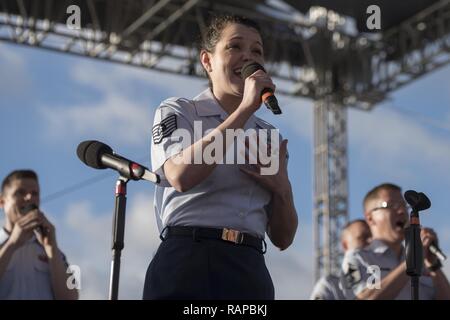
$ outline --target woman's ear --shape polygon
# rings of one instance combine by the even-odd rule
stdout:
[[[211,60],[210,53],[203,49],[200,52],[200,60],[205,70],[209,73],[212,71],[211,62]]]

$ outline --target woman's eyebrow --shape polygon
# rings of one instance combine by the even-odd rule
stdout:
[[[229,39],[230,41],[236,39],[242,40],[244,38],[241,36],[236,36],[232,37]],[[262,43],[261,42],[257,40],[256,43],[262,46]]]

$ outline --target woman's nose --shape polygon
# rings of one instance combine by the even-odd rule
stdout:
[[[252,59],[252,57],[251,52],[250,52],[247,50],[243,50],[242,55],[242,60],[246,62],[251,61]]]

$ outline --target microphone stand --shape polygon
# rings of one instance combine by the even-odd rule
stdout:
[[[81,161],[87,165],[96,169],[101,169],[110,168],[118,171],[120,175],[116,183],[115,196],[115,206],[112,230],[112,256],[110,280],[109,293],[109,300],[118,300],[119,279],[121,252],[124,247],[125,216],[126,206],[127,183],[131,180],[146,180],[158,184],[160,183],[160,177],[155,173],[149,171],[146,167],[115,154],[109,146],[101,142],[93,140],[88,140],[79,144],[77,148],[77,155]]]
[[[124,247],[124,238],[125,220],[127,185],[129,179],[122,176],[120,176],[116,182],[115,199],[115,207],[112,234],[112,257],[110,280],[109,300],[118,300],[118,295],[121,251]]]
[[[421,229],[420,224],[419,213],[417,209],[413,208],[410,217],[410,225],[406,229],[405,233],[406,253],[406,260],[407,268],[406,272],[411,278],[411,300],[419,300],[419,279],[422,273],[423,259],[423,249],[422,242],[420,236]]]
[[[154,173],[150,172],[146,173],[142,166],[133,163],[128,167],[123,167],[120,173],[120,175],[116,183],[115,196],[115,207],[112,234],[112,257],[110,280],[109,300],[118,300],[118,295],[121,252],[124,247],[125,218],[126,206],[127,184],[130,180],[137,180],[145,178],[157,184],[160,184],[160,177]]]

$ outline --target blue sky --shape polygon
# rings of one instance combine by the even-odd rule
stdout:
[[[99,171],[87,167],[76,158],[76,147],[82,140],[95,139],[107,143],[117,152],[150,167],[150,133],[154,111],[161,101],[171,96],[193,97],[206,87],[206,81],[161,73],[40,50],[0,43],[0,174],[2,178],[14,168],[33,168],[40,176],[42,198],[90,178],[99,176],[99,181],[76,191],[42,203],[41,208],[56,225],[59,245],[72,263],[82,267],[81,297],[85,299],[107,299],[110,261],[111,224],[114,205],[114,187],[116,176],[113,171]],[[401,185],[405,189],[415,189],[425,192],[432,199],[432,208],[422,216],[422,224],[435,228],[440,236],[441,246],[446,253],[450,252],[450,216],[447,192],[450,188],[450,68],[449,65],[395,92],[388,101],[379,105],[371,112],[349,110],[349,186],[350,218],[361,218],[361,201],[366,192],[376,184],[388,181]],[[300,223],[294,245],[283,253],[270,246],[266,259],[274,281],[277,299],[307,299],[313,284],[312,201],[313,168],[312,163],[312,131],[313,117],[311,100],[279,96],[284,115],[275,117],[263,107],[259,112],[260,116],[279,127],[283,136],[289,139],[289,171]],[[143,182],[130,182],[128,189],[128,199],[125,244],[122,261],[120,299],[133,299],[141,297],[144,276],[148,264],[159,242],[152,206],[153,185]],[[450,276],[450,269],[447,262],[446,271]]]

